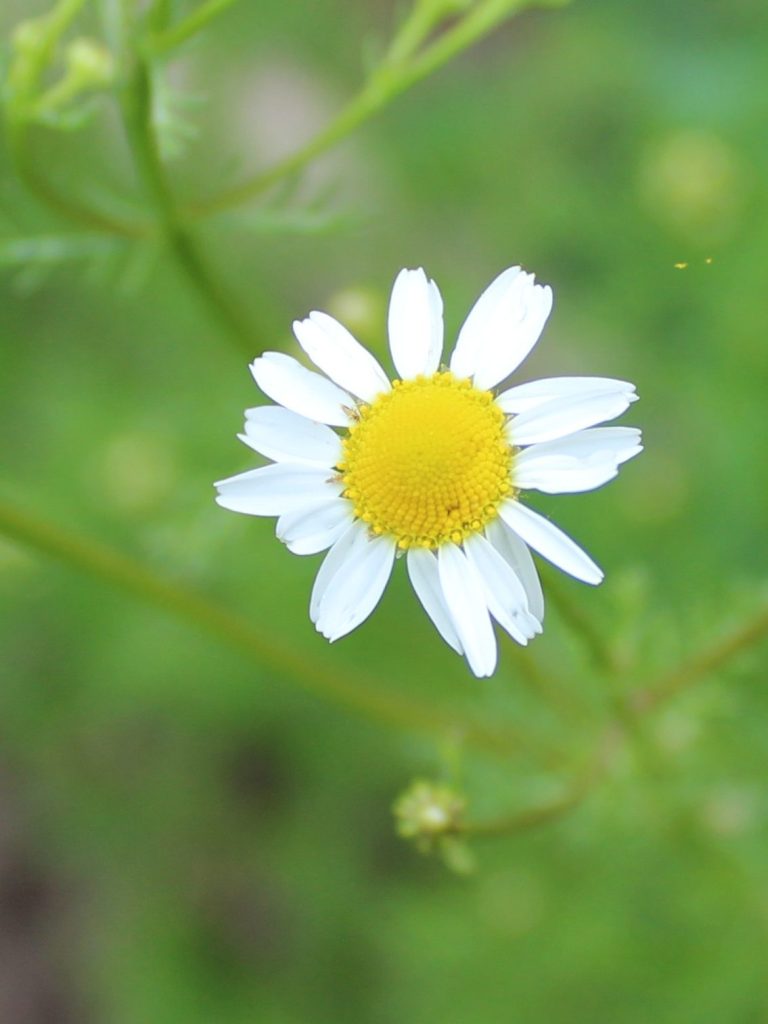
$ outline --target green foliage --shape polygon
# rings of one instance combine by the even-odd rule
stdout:
[[[3,915],[0,936],[21,954],[0,977],[0,1017],[49,998],[77,1021],[308,1024],[445,1020],[455,1024],[759,1021],[765,1017],[768,802],[765,795],[766,473],[763,284],[768,207],[759,179],[768,146],[762,129],[767,11],[755,0],[726,7],[599,2],[502,21],[525,6],[508,0],[414,3],[394,26],[377,4],[63,1],[3,8],[7,31],[0,274],[8,285],[2,338],[5,454],[0,509],[2,819],[0,889],[21,892],[19,877],[36,880],[40,906]],[[316,560],[292,558],[274,539],[272,523],[225,516],[212,504],[211,481],[251,464],[230,445],[243,408],[256,402],[245,362],[265,348],[289,348],[290,320],[311,308],[336,309],[383,358],[387,287],[400,266],[424,264],[444,288],[450,337],[471,300],[496,270],[521,261],[556,288],[556,312],[525,374],[602,373],[637,380],[647,451],[610,490],[540,503],[593,552],[608,574],[597,592],[545,572],[546,631],[525,650],[504,641],[498,675],[478,682],[434,634],[399,572],[372,621],[331,649],[315,636],[305,613]],[[357,83],[364,48],[380,55]]]

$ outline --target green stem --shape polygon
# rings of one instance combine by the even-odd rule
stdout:
[[[32,49],[17,57],[9,75],[9,97],[6,104],[6,131],[9,151],[19,176],[32,194],[61,217],[79,226],[105,233],[128,237],[140,237],[148,233],[146,227],[133,224],[91,208],[78,200],[63,194],[39,171],[28,151],[29,118],[37,101],[37,93],[42,75],[48,67],[60,38],[88,0],[62,0],[54,9],[40,19],[30,23],[39,33]]]
[[[262,172],[216,196],[191,205],[187,212],[192,217],[209,216],[240,205],[261,194],[283,179],[297,172],[371,118],[400,94],[436,70],[491,31],[497,24],[518,11],[537,3],[543,6],[558,4],[566,0],[487,0],[475,7],[447,32],[415,57],[397,64],[385,60],[372,74],[361,90],[336,117],[301,149]],[[400,44],[397,36],[391,47],[397,53]]]
[[[153,0],[147,15],[147,24],[149,28],[153,33],[160,34],[166,30],[170,23],[172,15],[172,5],[171,0]]]
[[[650,775],[658,777],[662,768],[657,750],[652,740],[646,736],[637,710],[628,695],[619,689],[622,678],[622,669],[610,647],[599,630],[576,602],[572,601],[559,580],[550,580],[547,588],[551,600],[563,620],[582,641],[587,649],[595,667],[604,680],[605,697],[615,725],[623,734],[637,757],[639,765]]]
[[[521,648],[517,643],[502,636],[502,649],[506,658],[519,670],[519,677],[512,671],[507,672],[511,682],[513,676],[520,679],[538,701],[549,706],[553,713],[573,726],[574,722],[584,723],[589,715],[589,709],[579,697],[578,690],[572,686],[563,686],[538,665],[534,652],[529,648]]]
[[[453,6],[449,0],[416,0],[411,12],[398,30],[386,54],[384,64],[395,65],[406,61],[420,48],[427,37],[436,27]]]
[[[563,621],[584,644],[595,666],[603,673],[610,675],[614,674],[617,668],[613,654],[604,641],[603,636],[577,602],[572,599],[565,589],[560,579],[548,572],[547,596]]]
[[[22,107],[32,99],[38,87],[41,77],[51,61],[60,38],[89,0],[60,0],[49,13],[23,23],[19,28],[32,36],[32,40],[16,58],[10,70],[9,82],[12,90],[12,103]]]
[[[715,672],[743,652],[768,637],[768,609],[763,609],[743,626],[676,668],[664,674],[654,683],[640,689],[632,696],[632,705],[639,712],[644,713],[654,710],[703,678]]]
[[[204,29],[212,20],[232,6],[238,0],[208,0],[177,24],[154,35],[150,44],[151,52],[157,56],[172,51]]]
[[[189,229],[183,223],[176,206],[174,197],[165,173],[152,123],[152,88],[150,68],[143,57],[137,57],[123,93],[123,112],[125,125],[137,167],[156,212],[159,228],[181,272],[224,328],[239,350],[251,358],[259,348],[251,326],[227,290],[210,272]]]
[[[378,82],[370,81],[350,104],[300,150],[279,161],[270,168],[214,197],[190,205],[186,212],[192,218],[207,217],[237,207],[265,192],[283,179],[299,171],[352,132],[371,117],[388,102],[392,94]]]
[[[406,87],[431,74],[460,53],[474,44],[488,34],[506,19],[528,8],[535,7],[554,7],[565,6],[570,0],[486,0],[472,6],[468,13],[409,64]]]
[[[561,797],[527,810],[487,821],[461,823],[459,830],[464,835],[474,837],[487,837],[512,834],[550,822],[564,816],[577,807],[590,795],[610,770],[618,745],[623,742],[620,734],[610,728],[597,745],[596,751],[589,759],[587,764],[575,772],[576,780]]]
[[[7,124],[8,145],[18,176],[34,196],[55,213],[71,223],[100,233],[135,239],[147,237],[152,233],[148,226],[126,221],[90,207],[71,196],[65,195],[39,171],[29,153],[27,142],[28,132],[26,123],[14,122]]]
[[[131,594],[190,625],[251,659],[260,667],[273,672],[314,694],[366,717],[387,725],[440,737],[453,736],[492,755],[504,757],[523,752],[546,762],[554,761],[557,754],[540,749],[527,734],[507,728],[501,729],[443,712],[431,705],[391,691],[355,672],[353,676],[345,676],[337,664],[327,669],[294,647],[258,633],[248,621],[215,605],[207,599],[159,576],[150,569],[113,550],[23,512],[7,502],[0,500],[0,532],[14,540],[55,558],[92,577]]]
[[[543,825],[561,818],[581,803],[586,794],[570,794],[561,799],[511,815],[483,822],[467,822],[458,829],[459,834],[473,838],[487,838],[512,835]]]
[[[589,782],[575,786],[572,790],[556,800],[510,815],[486,821],[471,822],[463,823],[458,830],[462,835],[473,838],[484,838],[511,835],[543,825],[563,817],[580,805],[592,790],[594,780],[590,778]]]

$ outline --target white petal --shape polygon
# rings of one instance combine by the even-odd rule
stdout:
[[[522,490],[536,490],[550,494],[587,492],[602,486],[616,477],[619,468],[615,465],[605,464],[593,466],[583,466],[576,460],[565,457],[551,456],[538,458],[535,463],[515,467],[514,476],[515,485]]]
[[[281,406],[262,406],[246,410],[245,434],[237,435],[250,447],[273,461],[288,461],[313,464],[329,468],[335,466],[341,458],[341,439],[330,427],[305,418]]]
[[[331,481],[328,469],[304,464],[286,463],[276,463],[228,478],[215,484],[218,490],[217,503],[227,509],[252,515],[267,516],[296,511],[339,495],[343,489],[342,484]]]
[[[402,269],[395,280],[389,305],[388,326],[390,348],[394,364],[401,379],[409,379],[421,374],[430,375],[437,371],[442,354],[443,340],[443,303],[437,286],[421,268],[416,270]]]
[[[610,458],[621,464],[642,450],[641,430],[632,427],[616,426],[614,427],[598,427],[582,430],[552,441],[533,445],[519,454],[518,458],[524,456],[531,457],[533,453],[567,455],[580,459],[589,460],[597,457]]]
[[[634,393],[636,387],[629,382],[615,379],[598,377],[560,377],[540,379],[513,387],[499,394],[496,401],[503,411],[512,414],[520,413],[553,399],[568,398],[580,394],[617,393]]]
[[[396,549],[394,541],[389,537],[370,538],[365,530],[356,531],[353,543],[331,577],[326,584],[317,610],[316,629],[331,642],[347,634],[363,622],[371,613],[379,601],[389,579],[394,561]]]
[[[302,348],[315,365],[337,384],[366,401],[371,401],[380,393],[390,390],[390,383],[384,371],[374,357],[353,337],[351,333],[332,317],[324,313],[315,311],[302,321],[295,321],[293,325],[294,333]]]
[[[349,416],[343,408],[355,408],[355,399],[326,378],[306,368],[293,358],[282,353],[266,352],[251,364],[251,371],[258,385],[265,394],[281,405],[309,419],[336,426],[349,426]]]
[[[507,632],[520,644],[526,645],[528,640],[541,631],[541,625],[529,610],[526,592],[521,581],[512,567],[484,536],[477,534],[465,541],[464,548],[469,559],[474,565],[482,582],[488,607],[492,615]]]
[[[569,493],[587,491],[600,486],[616,476],[619,465],[640,452],[640,431],[633,428],[596,428],[575,433],[554,441],[532,445],[516,455],[513,472],[515,485],[522,489],[535,489],[549,493]]]
[[[452,544],[446,544],[439,548],[438,561],[440,585],[454,625],[472,671],[478,677],[489,676],[495,671],[497,656],[496,641],[486,603],[482,583],[474,567],[460,548]]]
[[[570,575],[585,582],[595,585],[602,581],[603,573],[591,559],[574,541],[548,520],[516,501],[510,501],[501,506],[500,513],[505,522],[527,544],[548,560]]]
[[[309,615],[312,622],[316,623],[319,610],[325,591],[335,574],[348,556],[359,536],[367,537],[367,527],[359,521],[354,521],[334,544],[324,559],[315,578],[310,601]]]
[[[329,549],[351,524],[353,517],[350,504],[343,499],[334,498],[329,501],[280,516],[276,525],[276,536],[294,553],[300,555],[310,555]]]
[[[482,351],[492,330],[495,315],[505,296],[509,294],[521,272],[521,267],[515,266],[505,270],[486,288],[470,311],[459,333],[456,345],[450,361],[450,370],[459,377],[472,377],[476,371]]]
[[[540,624],[544,621],[544,598],[537,570],[528,547],[507,525],[502,519],[497,518],[486,527],[486,535],[495,548],[514,570],[521,581],[526,593],[530,612]]]
[[[407,569],[413,587],[424,609],[442,637],[459,655],[464,654],[463,649],[446,604],[440,584],[437,558],[431,551],[412,547],[407,554]]]
[[[566,398],[552,399],[514,417],[509,426],[509,437],[515,445],[526,445],[553,440],[616,417],[623,413],[637,396],[624,392],[579,394]]]
[[[550,288],[536,285],[534,275],[522,272],[518,266],[502,273],[479,298],[462,327],[451,363],[451,369],[458,376],[473,376],[476,388],[487,389],[496,385],[520,365],[536,343],[552,308],[552,292]]]

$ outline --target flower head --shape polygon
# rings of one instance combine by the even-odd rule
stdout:
[[[421,779],[413,782],[397,799],[393,807],[398,834],[407,839],[414,839],[421,848],[427,851],[439,840],[460,830],[466,805],[464,797],[449,785]]]
[[[277,403],[247,410],[243,441],[273,463],[219,482],[217,502],[225,508],[252,515],[278,516],[277,535],[296,555],[328,551],[315,580],[309,614],[319,632],[333,642],[366,620],[382,596],[397,554],[404,553],[413,589],[444,640],[467,659],[476,676],[491,675],[498,658],[492,618],[522,645],[541,631],[544,609],[542,592],[529,547],[577,579],[597,585],[604,575],[590,557],[563,532],[520,500],[526,489],[558,494],[591,490],[614,478],[621,464],[641,451],[640,432],[634,428],[596,426],[620,415],[637,396],[631,383],[607,378],[569,377],[541,379],[497,392],[497,387],[518,367],[536,343],[552,307],[552,289],[535,284],[534,276],[514,267],[503,272],[478,299],[461,328],[449,366],[442,365],[443,323],[441,294],[423,270],[402,270],[394,283],[388,318],[390,348],[397,376],[392,382],[374,357],[335,319],[318,311],[293,325],[297,341],[321,374],[309,370],[290,356],[268,351],[250,366],[259,388]]]

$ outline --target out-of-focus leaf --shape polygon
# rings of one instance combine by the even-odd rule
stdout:
[[[304,235],[318,235],[342,229],[353,223],[354,218],[348,214],[337,211],[317,209],[278,209],[267,208],[250,211],[239,212],[237,218],[239,227],[251,233],[271,235],[277,234]]]
[[[198,129],[191,119],[191,115],[202,107],[207,98],[203,95],[185,93],[171,86],[163,75],[156,73],[153,77],[153,122],[162,155],[165,160],[174,160],[184,155],[188,146],[198,135]]]
[[[119,248],[124,248],[126,243],[121,240],[102,236],[84,235],[45,235],[25,237],[22,236],[0,239],[0,267],[24,267],[38,265],[55,265],[90,260],[112,253]]]

